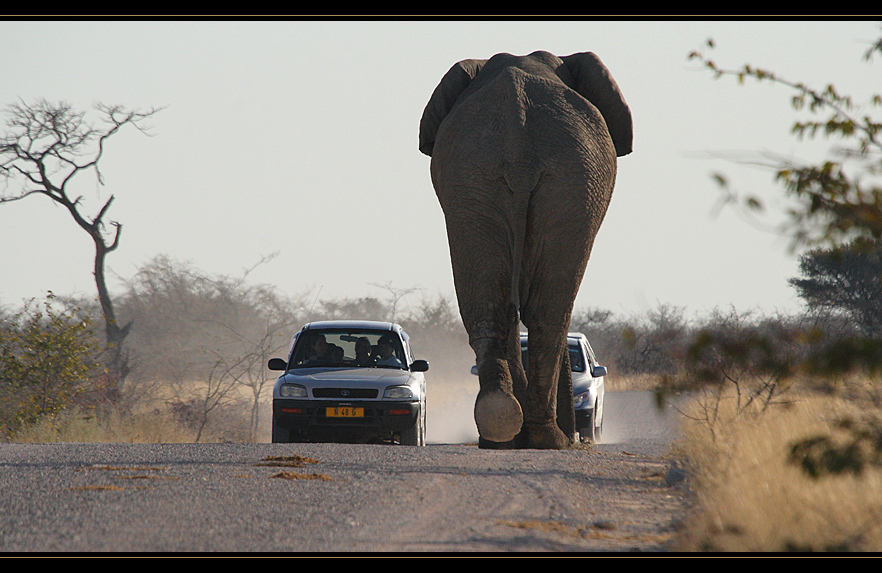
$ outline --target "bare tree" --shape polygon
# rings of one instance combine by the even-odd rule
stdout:
[[[250,422],[249,426],[248,439],[253,442],[258,440],[261,401],[264,397],[267,388],[271,388],[276,376],[265,367],[269,359],[281,355],[288,343],[293,323],[285,320],[281,321],[275,318],[267,318],[262,332],[247,333],[238,331],[232,327],[219,323],[218,325],[228,329],[230,335],[234,336],[239,347],[238,352],[220,352],[206,347],[205,352],[214,355],[216,360],[205,387],[206,397],[206,416],[210,411],[209,405],[213,402],[217,406],[226,398],[226,393],[236,387],[247,390],[251,396]],[[213,387],[212,382],[215,373],[219,374]]]
[[[387,290],[390,294],[390,312],[388,320],[394,322],[397,320],[398,304],[404,297],[419,290],[415,287],[403,289],[397,289],[392,287],[392,282],[388,280],[385,284],[369,283],[373,286]]]
[[[85,121],[85,113],[74,110],[71,105],[63,102],[55,104],[41,98],[33,104],[15,103],[6,108],[7,130],[0,138],[0,179],[4,185],[0,193],[0,203],[16,201],[35,194],[44,195],[67,210],[78,226],[88,233],[95,246],[94,273],[99,301],[105,322],[107,365],[116,385],[121,384],[128,373],[128,363],[122,346],[132,324],[119,326],[105,279],[105,258],[118,247],[122,224],[105,219],[115,196],[104,201],[94,216],[85,215],[82,197],[71,192],[71,181],[81,172],[92,171],[100,185],[105,183],[99,168],[106,140],[128,124],[145,133],[144,121],[160,110],[150,108],[146,111],[130,110],[122,107],[97,104],[95,108],[102,118],[102,125],[97,127]]]

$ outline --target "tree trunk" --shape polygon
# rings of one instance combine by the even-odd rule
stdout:
[[[113,304],[106,284],[104,268],[106,255],[110,251],[101,237],[93,235],[96,249],[94,269],[94,273],[99,301],[105,321],[106,346],[108,377],[106,392],[106,398],[115,403],[121,396],[122,388],[130,369],[128,363],[128,355],[124,348],[124,341],[128,334],[132,325],[131,321],[121,328],[117,322]]]

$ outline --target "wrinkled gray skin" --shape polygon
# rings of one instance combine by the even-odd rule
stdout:
[[[608,70],[592,52],[562,57],[539,51],[524,57],[499,54],[487,60],[464,60],[454,65],[442,79],[425,108],[420,126],[419,151],[431,156],[431,178],[445,216],[455,284],[461,315],[475,354],[480,386],[474,412],[481,447],[567,448],[575,439],[572,385],[566,338],[572,310],[596,234],[605,215],[614,186],[618,158],[631,152],[632,128],[630,111]],[[529,332],[529,363],[524,372],[519,345],[519,317]]]

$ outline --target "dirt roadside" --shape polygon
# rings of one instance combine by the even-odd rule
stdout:
[[[368,543],[372,550],[385,551],[474,552],[519,552],[664,551],[687,504],[686,484],[674,461],[664,456],[632,453],[614,444],[587,447],[565,452],[485,452],[465,446],[468,455],[455,455],[450,451],[434,454],[439,458],[435,470],[413,477],[403,488],[415,490],[412,502],[417,511],[385,543]]]

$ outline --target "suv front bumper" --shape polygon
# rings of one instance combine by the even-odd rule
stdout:
[[[372,401],[350,400],[346,401],[328,400],[276,399],[272,402],[274,423],[289,430],[303,434],[332,432],[336,429],[343,433],[368,433],[385,434],[398,432],[412,428],[416,424],[420,411],[420,402]]]

